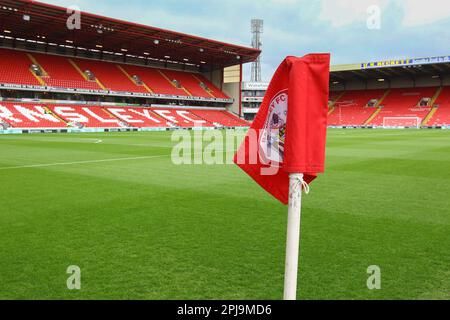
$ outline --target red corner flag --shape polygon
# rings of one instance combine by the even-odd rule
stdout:
[[[296,173],[304,173],[304,182],[309,183],[316,178],[318,173],[324,172],[325,151],[329,88],[329,74],[330,54],[310,54],[301,58],[295,57],[287,57],[279,67],[274,75],[259,111],[244,141],[234,158],[234,162],[267,191],[284,204],[288,204],[289,196],[289,174]]]

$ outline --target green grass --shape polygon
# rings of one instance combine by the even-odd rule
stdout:
[[[109,134],[0,136],[0,299],[281,299],[283,290],[285,239],[287,208],[275,201],[236,167],[230,165],[174,166],[169,158],[173,144],[168,133],[113,133]],[[450,299],[450,131],[400,131],[330,130],[327,151],[327,172],[311,185],[312,193],[304,198],[299,283],[299,299]],[[66,286],[68,265],[78,265],[82,271],[82,291],[69,291]],[[369,291],[366,286],[368,265],[379,265],[382,270],[382,290]],[[72,162],[135,157],[149,157],[124,161],[91,162],[66,164]],[[58,165],[16,168],[12,167],[58,163]],[[95,139],[102,139],[103,143],[95,144]]]

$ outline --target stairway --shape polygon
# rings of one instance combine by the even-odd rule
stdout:
[[[427,126],[428,123],[433,117],[438,110],[438,107],[436,106],[434,106],[430,111],[428,114],[423,120],[421,124],[421,126]]]
[[[69,121],[68,121],[52,111],[48,106],[45,106],[43,107],[46,112],[46,113],[50,114],[67,125],[68,127],[69,125]]]
[[[374,108],[376,108],[375,112],[365,121],[363,125],[366,126],[370,124],[378,115],[382,110],[381,103],[382,105],[382,103],[390,93],[391,91],[389,88],[384,94],[378,101],[374,106]]]
[[[135,80],[122,66],[118,65],[117,66],[121,72],[125,74],[125,76],[137,86],[142,86],[138,84]],[[153,90],[150,89],[145,82],[140,79],[142,83],[142,85],[149,93],[154,94]]]
[[[133,128],[134,126],[122,119],[112,113],[107,109],[105,108],[101,108],[102,111],[107,114],[111,117],[118,120],[120,124],[121,123],[125,123],[129,128]]]
[[[70,59],[68,59],[70,63],[80,74],[86,81],[90,81],[91,82],[86,75],[80,68],[76,63],[75,61],[69,58]],[[95,81],[99,86],[101,89],[107,91],[107,89],[100,81],[97,77],[95,77]]]
[[[329,108],[328,115],[329,117],[335,110],[335,106],[336,102],[337,102],[345,95],[345,91],[341,93],[335,100],[331,102],[331,104]]]
[[[181,83],[180,82],[181,87],[180,88],[175,85],[165,73],[160,70],[157,71],[171,84],[171,85],[177,89],[181,89],[182,90],[189,96],[193,96],[185,87],[181,85]]]
[[[426,126],[431,119],[433,118],[434,114],[438,111],[438,107],[434,105],[436,101],[439,97],[443,89],[443,87],[439,87],[436,92],[435,94],[430,101],[429,104],[429,106],[433,107],[431,109],[427,116],[424,118],[421,124],[421,126]]]
[[[33,75],[38,81],[42,86],[47,86],[46,82],[45,81],[42,77],[48,77],[48,75],[47,73],[34,57],[31,54],[27,53],[27,57],[31,60],[32,63],[38,67],[39,67],[43,74],[42,76],[37,75],[37,74],[30,70],[30,71]],[[31,67],[30,68],[31,70]]]
[[[213,98],[216,98],[213,93],[209,90],[206,89],[202,87],[203,90],[209,95]],[[199,87],[202,82],[201,79],[200,79],[195,75],[191,74],[193,78],[194,78],[198,81]]]

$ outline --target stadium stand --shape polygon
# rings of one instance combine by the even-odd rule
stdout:
[[[200,86],[200,82],[195,79],[191,74],[178,71],[169,70],[165,70],[160,72],[164,73],[170,80],[180,83],[181,86],[187,90],[189,95],[194,96],[208,98],[215,97],[205,89]]]
[[[420,104],[423,99],[431,99],[435,94],[438,88],[432,87],[427,88],[416,88],[392,89],[382,103],[382,107],[379,113],[367,124],[374,126],[384,126],[384,118],[399,118],[395,125],[400,126],[406,126],[410,125],[410,121],[406,119],[402,120],[401,118],[419,118],[421,123],[431,110],[431,107],[427,105],[421,106]]]
[[[332,126],[362,126],[376,111],[377,106],[375,102],[380,100],[386,90],[368,90],[366,91],[348,91],[344,93],[337,93],[330,95],[331,99],[339,99],[333,103],[333,108],[330,112],[328,122]],[[369,104],[373,100],[375,101],[370,107]]]
[[[165,70],[141,66],[127,65],[108,62],[76,58],[71,58],[60,56],[40,53],[19,51],[7,49],[0,49],[0,67],[2,71],[0,75],[0,83],[9,84],[44,86],[67,89],[106,90],[117,92],[155,94],[177,96],[190,96],[202,98],[230,99],[202,75],[172,70]],[[34,74],[31,70],[31,65],[35,65],[41,74]]]
[[[93,60],[77,59],[72,59],[74,62],[82,72],[90,71],[94,77],[98,80],[98,84],[104,89],[116,92],[145,93],[149,93],[143,86],[139,86],[124,74],[117,64],[110,62],[97,61]]]
[[[213,98],[230,99],[224,94],[210,82],[200,75],[196,75],[191,73],[169,70],[164,70],[163,73],[169,77],[169,79],[178,81],[192,96],[195,96],[207,98]]]
[[[190,74],[199,82],[200,86],[202,82],[206,87],[212,94],[214,97],[222,99],[229,99],[231,98],[226,95],[218,88],[211,82],[209,81],[203,76],[199,74]]]
[[[60,56],[51,55],[36,53],[32,53],[31,55],[39,65],[45,74],[42,78],[48,86],[60,88],[85,89],[92,90],[101,90],[100,86],[94,81],[89,81],[84,78],[70,62],[68,58]]]
[[[439,96],[434,103],[435,111],[430,120],[427,124],[429,126],[439,126],[446,125],[450,124],[450,87],[443,87],[441,92]]]
[[[336,102],[344,92],[343,92],[337,91],[339,92],[330,92],[329,97],[329,101],[332,103]]]
[[[0,83],[38,86],[42,85],[30,70],[32,62],[25,52],[8,50],[9,49],[0,49]]]
[[[44,86],[65,89],[106,90],[114,92],[119,92],[143,94],[154,94],[184,97],[193,97],[213,99],[231,99],[202,75],[180,71],[159,69],[141,66],[129,65],[87,59],[75,58],[32,52],[19,51],[8,49],[0,49],[0,67],[2,71],[0,75],[0,83],[5,84]],[[33,65],[36,66],[37,73],[31,71]]]
[[[200,117],[193,113],[189,110],[185,109],[176,109],[152,108],[153,112],[154,112],[167,121],[175,126],[182,127],[187,127],[202,126],[204,127],[213,126],[212,124],[203,118]]]
[[[171,127],[167,120],[161,117],[155,113],[149,108],[114,107],[108,107],[107,110],[116,117],[131,126],[141,128],[164,127]]]
[[[30,128],[34,132],[73,132],[136,131],[140,128],[170,129],[179,128],[187,129],[195,126],[212,127],[248,127],[249,123],[234,115],[242,112],[240,90],[243,79],[242,65],[257,60],[261,50],[120,20],[83,12],[83,30],[77,28],[68,34],[66,20],[61,18],[67,14],[66,8],[28,0],[5,0],[8,19],[4,19],[0,39],[0,134],[28,133]],[[51,26],[42,30],[42,25]],[[23,20],[28,21],[24,29]]]
[[[114,128],[121,127],[118,119],[109,113],[105,112],[104,108],[97,106],[85,106],[63,105],[48,105],[48,107],[53,113],[73,126],[76,127],[80,126],[88,128]]]
[[[208,127],[235,127],[250,126],[247,122],[223,110],[172,108],[155,107],[150,108],[136,107],[110,107],[100,106],[48,104],[2,103],[0,107],[0,121],[13,128],[63,128],[67,127],[80,128],[118,128],[122,127],[147,128],[172,128],[176,127],[189,128],[197,126]]]
[[[217,126],[232,127],[236,127],[249,126],[249,123],[247,121],[243,120],[236,116],[226,111],[222,110],[204,110],[196,109],[191,112],[199,117],[206,120],[211,123],[215,124]]]
[[[45,106],[41,104],[5,103],[0,103],[0,118],[8,123],[15,128],[62,128],[67,127],[67,123],[55,115]]]
[[[123,65],[122,68],[130,75],[139,77],[144,84],[155,94],[169,95],[180,96],[188,96],[188,94],[182,89],[175,86],[168,77],[163,74],[159,69],[140,67],[141,66]]]

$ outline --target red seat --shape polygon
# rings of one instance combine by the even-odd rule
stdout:
[[[75,68],[66,57],[42,54],[36,53],[32,53],[32,55],[47,74],[46,76],[42,77],[48,86],[63,88],[96,90],[102,90],[95,81],[87,81]]]
[[[328,124],[334,126],[359,126],[363,125],[376,110],[373,108],[367,106],[370,100],[375,99],[380,99],[386,90],[376,90],[358,91],[347,91],[339,100],[335,102],[333,111],[328,118]],[[339,94],[330,94],[335,99],[339,98]]]
[[[0,103],[0,119],[3,119],[13,127],[16,128],[61,128],[68,127],[66,123],[50,113],[43,104],[7,103]]]
[[[33,74],[30,69],[32,62],[29,58],[25,52],[6,49],[0,49],[0,83],[8,84],[12,84],[31,85],[40,86],[40,83]]]
[[[53,111],[57,115],[65,120],[70,123],[77,123],[82,124],[85,128],[114,128],[121,127],[119,120],[109,113],[104,108],[97,106],[85,106],[63,105],[49,105],[49,109]]]
[[[436,112],[430,120],[427,125],[432,126],[445,126],[450,125],[450,87],[444,87],[438,98],[435,102],[435,105],[439,107]]]
[[[187,96],[187,94],[184,90],[177,88],[170,83],[170,81],[163,76],[158,69],[151,68],[138,66],[126,65],[122,65],[123,69],[131,76],[137,76],[156,94],[168,95],[183,96]]]
[[[150,93],[142,86],[138,86],[129,78],[123,73],[115,63],[109,62],[91,60],[81,59],[74,59],[75,62],[83,72],[89,69],[105,88],[112,91],[120,92],[141,93]]]
[[[214,95],[210,94],[204,89],[201,87],[200,83],[192,74],[184,72],[168,70],[163,70],[164,74],[168,76],[172,80],[177,80],[185,89],[189,91],[191,95],[197,97],[210,98],[214,98]]]
[[[432,98],[435,94],[437,89],[433,87],[434,88],[418,88],[392,89],[388,96],[384,100],[382,103],[383,107],[381,111],[370,123],[370,125],[377,126],[384,126],[384,118],[418,118],[419,124],[427,116],[431,109],[431,107],[422,107],[418,106],[421,99],[426,98]],[[403,120],[399,119],[395,123],[395,125],[400,126],[404,125],[409,127],[411,124],[411,120],[407,119]]]
[[[203,118],[195,114],[191,110],[183,109],[161,108],[152,108],[152,112],[153,111],[168,122],[176,126],[189,128],[197,126],[201,126],[205,127],[214,125]]]
[[[192,73],[193,77],[197,78],[207,86],[210,90],[214,97],[221,99],[230,99],[230,97],[229,97],[225,94],[211,82],[204,77],[203,75],[197,74],[193,74]]]
[[[217,110],[199,109],[191,110],[191,112],[204,119],[211,123],[218,124],[222,126],[229,127],[247,127],[250,125],[247,121],[243,120],[236,116],[224,110]]]
[[[159,116],[148,108],[114,107],[108,107],[108,111],[123,121],[134,127],[142,128],[163,127],[169,127],[167,120]]]
[[[128,65],[111,62],[77,58],[71,58],[55,55],[51,55],[40,53],[30,53],[30,58],[26,52],[5,49],[0,49],[0,83],[7,84],[33,85],[38,86],[46,85],[52,87],[74,89],[101,90],[102,86],[107,90],[116,92],[149,94],[150,91],[156,94],[178,96],[183,97],[192,96],[202,98],[213,98],[230,99],[226,95],[200,74],[169,70],[165,70],[141,66]],[[29,68],[33,63],[32,57],[40,65],[44,73],[41,78],[46,83],[42,85]],[[88,81],[82,74],[89,69],[101,84],[101,86],[95,81]],[[145,85],[138,84],[133,80],[133,76],[138,76]],[[181,89],[174,85],[173,80],[177,80],[182,85]],[[208,89],[201,87],[202,82]],[[70,59],[77,65],[71,65]]]

